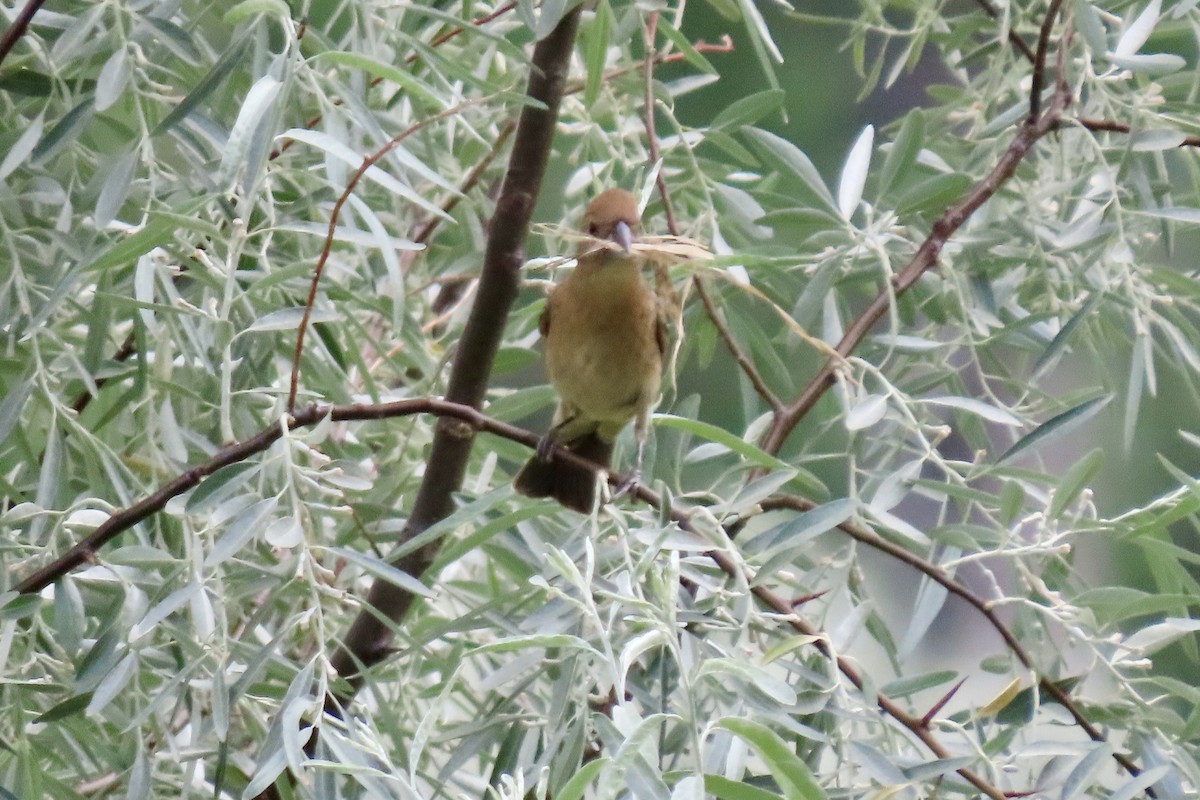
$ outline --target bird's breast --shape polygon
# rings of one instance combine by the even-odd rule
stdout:
[[[656,398],[661,377],[661,358],[656,339],[656,297],[641,276],[639,266],[631,260],[608,259],[602,262],[583,263],[556,289],[550,299],[550,321],[545,344],[547,374],[564,402],[596,420],[626,421]]]

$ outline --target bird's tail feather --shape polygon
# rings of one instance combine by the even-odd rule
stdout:
[[[596,476],[593,471],[553,458],[544,461],[535,456],[526,463],[514,480],[514,487],[519,493],[534,498],[551,497],[567,508],[586,514],[591,512],[594,502],[596,486]],[[605,467],[609,465],[614,444],[604,441],[595,432],[586,434],[561,445],[575,454]]]

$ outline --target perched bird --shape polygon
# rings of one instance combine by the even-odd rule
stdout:
[[[607,468],[616,436],[630,420],[634,420],[638,454],[628,485],[640,479],[641,464],[651,411],[658,399],[667,331],[654,290],[642,277],[642,262],[631,251],[640,227],[637,200],[625,190],[609,189],[596,196],[589,204],[582,223],[589,237],[580,244],[576,267],[551,293],[539,321],[548,378],[560,397],[553,426],[539,444],[537,453],[514,478],[515,490],[530,497],[552,497],[567,507],[586,514],[593,508],[597,479],[591,471],[552,458],[555,444]]]

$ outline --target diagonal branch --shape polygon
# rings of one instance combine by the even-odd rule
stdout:
[[[796,398],[779,413],[774,414],[758,445],[768,453],[777,453],[796,426],[835,383],[837,371],[844,359],[853,353],[893,303],[911,289],[925,272],[935,267],[944,245],[979,208],[1005,185],[1041,138],[1058,128],[1071,97],[1060,86],[1053,95],[1050,107],[1036,116],[1028,116],[1020,125],[1014,138],[990,172],[935,221],[930,232],[911,259],[893,279],[891,287],[884,287],[851,324],[835,347],[835,354],[829,358]],[[1040,77],[1031,93],[1031,98],[1040,96]],[[1052,0],[1052,17],[1062,0]],[[1039,75],[1044,73],[1044,52],[1041,59],[1042,69],[1035,70]],[[1048,40],[1048,32],[1042,39]]]
[[[1103,733],[1092,724],[1071,697],[1060,687],[1041,673],[1031,655],[999,617],[992,603],[977,594],[948,574],[939,566],[887,540],[872,531],[849,522],[838,524],[838,529],[853,539],[893,558],[924,574],[933,581],[977,610],[1000,636],[1009,650],[1027,670],[1037,676],[1040,689],[1050,696],[1070,713],[1077,725],[1095,742],[1108,741]],[[817,508],[816,503],[794,495],[775,495],[766,499],[760,504],[763,511],[786,509],[803,513]],[[1139,768],[1125,755],[1114,750],[1113,757],[1132,777],[1140,774]],[[926,716],[936,713],[936,706]]]
[[[532,102],[522,109],[506,174],[490,229],[476,298],[457,347],[445,400],[477,408],[482,402],[510,308],[517,295],[524,256],[524,243],[552,144],[557,117],[581,10],[578,6],[565,15],[554,30],[534,47],[527,93]],[[410,608],[414,595],[388,582],[375,581],[366,599],[366,607],[352,624],[331,662],[338,674],[347,680],[347,690],[338,697],[327,697],[326,708],[334,713],[357,692],[367,669],[387,655],[393,632],[383,619],[399,620]],[[400,540],[409,540],[454,511],[453,495],[461,486],[474,439],[474,427],[444,417],[438,423],[422,481]],[[412,575],[423,575],[438,553],[437,544],[424,546],[402,557],[395,565]]]
[[[25,33],[33,17],[45,2],[45,0],[29,0],[19,13],[0,41],[0,65],[5,59],[19,40]]]
[[[1035,55],[1028,45],[1010,25],[1008,31],[1007,39],[1032,63],[1035,59]],[[988,16],[995,20],[999,20],[999,13],[989,0],[976,0],[977,3]]]

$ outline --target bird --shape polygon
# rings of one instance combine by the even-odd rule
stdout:
[[[578,513],[591,513],[596,496],[596,473],[553,456],[556,445],[607,470],[616,437],[632,419],[637,447],[634,467],[617,493],[631,489],[639,480],[651,413],[659,398],[668,326],[655,292],[642,276],[643,264],[632,248],[641,230],[637,198],[624,189],[612,188],[597,194],[588,205],[582,223],[587,236],[580,244],[574,270],[551,291],[539,320],[539,330],[544,340],[544,361],[548,377],[559,398],[551,430],[538,442],[537,451],[514,478],[515,491],[533,498],[549,497]]]

